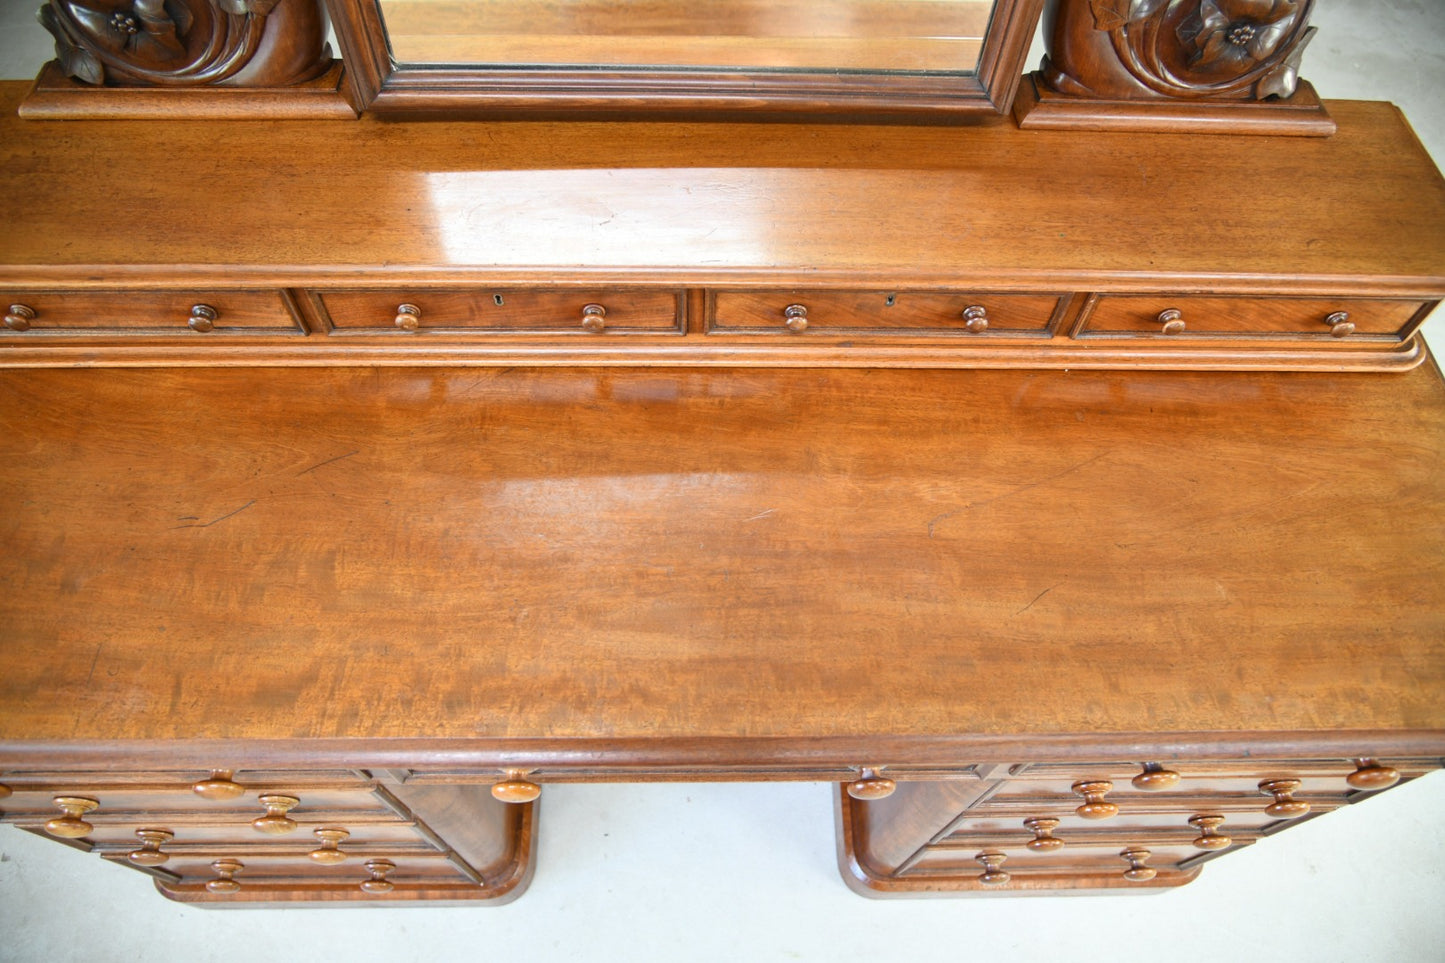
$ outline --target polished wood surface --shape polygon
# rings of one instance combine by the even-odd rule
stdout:
[[[1445,391],[1433,364],[1399,376],[1035,372],[452,370],[9,371],[0,377],[7,500],[0,509],[8,599],[0,618],[7,670],[0,682],[0,760],[134,740],[179,759],[222,743],[246,757],[295,745],[312,753],[406,750],[497,762],[502,751],[574,763],[692,761],[705,768],[826,761],[861,766],[1056,758],[1128,744],[1127,758],[1164,758],[1200,741],[1225,754],[1251,744],[1333,745],[1350,757],[1445,748],[1445,546],[1436,520],[1445,508]]]
[[[1181,151],[1177,136],[1038,133],[991,129],[625,124],[468,124],[38,123],[1,120],[0,303],[33,310],[35,318],[7,309],[0,365],[657,364],[814,366],[1264,368],[1397,371],[1425,357],[1415,329],[1445,293],[1445,184],[1398,114],[1385,104],[1340,104],[1346,130],[1323,142],[1209,137]],[[228,324],[243,297],[264,301],[275,327]],[[197,304],[218,309],[212,327],[176,324]],[[144,203],[103,203],[145,183]]]
[[[1214,291],[1420,296],[1445,293],[1445,183],[1393,106],[1349,101],[1334,106],[1343,128],[1336,137],[1314,140],[1203,138],[1185,143],[1170,134],[1115,137],[1007,129],[605,124],[396,124],[368,120],[339,124],[23,122],[12,115],[22,87],[3,86],[0,159],[9,187],[0,197],[0,285],[58,283],[95,288],[146,283],[273,286],[369,281],[535,283],[541,271],[560,283],[640,281],[729,286],[784,283],[855,289],[971,286],[998,291],[1070,288],[1151,291],[1185,279]]]

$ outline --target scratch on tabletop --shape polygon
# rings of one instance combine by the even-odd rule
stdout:
[[[209,522],[173,526],[172,530],[185,528],[204,527],[210,527],[243,511],[255,504],[255,498],[235,510],[219,517]]]
[[[934,534],[935,526],[941,522],[953,516],[955,512],[947,512],[937,516],[930,521],[928,525],[928,536],[930,539],[934,538]]]
[[[93,676],[101,652],[104,644],[97,644],[94,656],[87,677],[86,683],[89,684]]]
[[[1014,614],[1017,616],[1022,614],[1030,609],[1035,604],[1045,596],[1065,583],[1060,582],[1042,591],[1027,605]]]
[[[316,470],[327,465],[353,456],[359,453],[359,449],[322,461],[298,473],[298,477]]]
[[[773,515],[776,511],[776,509],[769,509],[760,513],[745,520],[746,521],[751,521],[756,520]]]

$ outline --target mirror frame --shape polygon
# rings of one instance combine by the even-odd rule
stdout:
[[[1044,0],[997,0],[976,68],[972,73],[840,73],[787,71],[644,68],[495,67],[403,66],[392,61],[379,0],[326,0],[346,68],[349,95],[355,108],[379,115],[429,115],[527,119],[536,118],[747,120],[847,120],[863,122],[959,123],[1006,114],[1011,107]]]

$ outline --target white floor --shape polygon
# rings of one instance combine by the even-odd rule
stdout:
[[[536,960],[1097,960],[1129,958],[1193,961],[1445,961],[1445,776],[1437,774],[1271,838],[1208,866],[1198,881],[1180,890],[1149,896],[872,902],[847,892],[835,871],[831,787],[817,785],[552,786],[543,796],[538,873],[529,892],[511,906],[473,909],[386,909],[306,911],[210,911],[164,902],[141,875],[7,827],[0,827],[0,961],[110,961],[182,958],[192,961],[429,960],[506,956]],[[1436,159],[1445,155],[1445,0],[1319,0],[1319,36],[1306,56],[1304,73],[1327,98],[1391,99],[1402,106]],[[36,0],[0,0],[0,77],[30,77],[48,57],[48,38],[32,20]],[[1434,345],[1445,351],[1445,320],[1437,315],[1427,330]]]

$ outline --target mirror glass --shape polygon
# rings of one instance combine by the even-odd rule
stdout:
[[[704,70],[966,74],[975,72],[994,0],[379,0],[393,57],[398,66],[466,66],[700,69]]]

